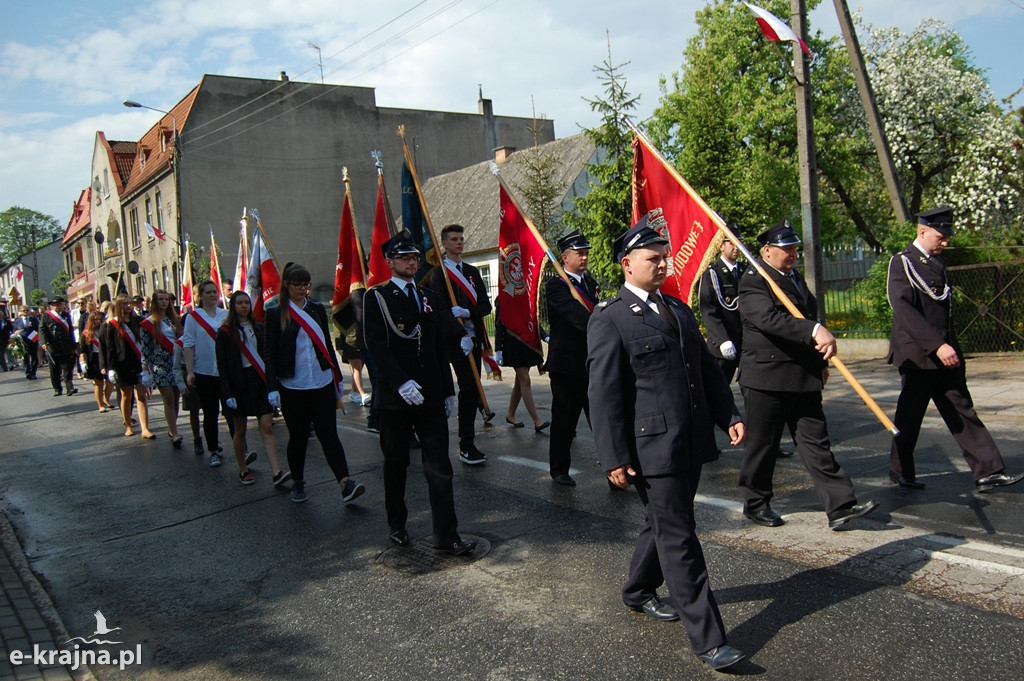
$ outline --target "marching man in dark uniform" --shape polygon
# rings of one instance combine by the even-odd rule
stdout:
[[[407,231],[384,243],[382,249],[393,275],[390,281],[374,287],[364,296],[363,329],[366,346],[372,349],[378,377],[372,396],[378,419],[384,464],[385,503],[391,542],[404,546],[411,540],[406,528],[408,512],[404,499],[412,428],[420,439],[423,471],[427,482],[432,513],[435,548],[457,556],[471,553],[476,542],[463,541],[458,534],[452,483],[453,472],[448,453],[449,440],[447,419],[455,405],[455,389],[443,340],[445,333],[442,324],[458,325],[433,290],[416,287],[413,278],[419,266],[420,254]]]
[[[14,321],[14,328],[24,353],[25,379],[35,380],[39,361],[38,357],[39,341],[39,321],[30,311],[28,305],[23,305],[20,309],[20,315]]]
[[[918,214],[919,224],[915,241],[891,259],[888,270],[887,296],[893,311],[893,324],[888,361],[897,365],[902,384],[894,419],[899,435],[894,437],[891,448],[890,477],[895,484],[912,489],[921,489],[925,485],[917,480],[913,455],[928,402],[932,401],[961,449],[974,477],[977,489],[982,492],[1019,482],[1024,476],[1008,474],[998,448],[973,407],[973,401],[966,384],[965,360],[957,342],[951,318],[951,289],[945,266],[939,257],[953,234],[953,212],[944,206]]]
[[[65,389],[68,396],[75,395],[79,391],[74,387],[72,378],[76,356],[75,352],[76,344],[74,340],[71,320],[65,309],[65,298],[58,296],[49,302],[49,310],[41,315],[39,328],[41,347],[48,356],[50,377],[55,397],[64,394]]]
[[[737,262],[741,250],[729,240],[722,241],[720,258],[707,268],[701,278],[699,288],[699,307],[703,323],[708,333],[707,341],[710,351],[718,360],[727,381],[732,381],[739,363],[739,356],[742,346],[742,323],[738,306],[738,283],[746,268],[745,264]],[[738,238],[740,234],[737,224],[731,222],[730,229]]]
[[[462,327],[448,337],[446,344],[450,362],[456,374],[458,385],[458,429],[460,441],[460,460],[467,465],[478,465],[486,463],[486,455],[475,446],[475,419],[478,408],[482,408],[478,385],[470,364],[474,362],[479,373],[486,330],[483,319],[492,312],[487,290],[477,268],[461,260],[464,247],[464,229],[460,224],[446,225],[441,231],[441,245],[446,253],[442,264],[447,270],[456,301],[454,306],[444,305],[454,318],[462,319]],[[429,272],[427,285],[445,301],[449,300],[443,272],[436,267]],[[485,417],[485,423],[492,418],[491,414]],[[375,352],[375,347],[371,346],[371,352]]]
[[[703,464],[716,459],[715,424],[728,432],[733,445],[742,442],[745,431],[726,381],[704,342],[692,312],[681,301],[658,293],[667,273],[667,241],[643,219],[615,240],[613,248],[626,280],[618,296],[599,305],[589,322],[587,367],[590,374],[589,391],[595,440],[600,460],[610,482],[623,489],[634,484],[648,514],[637,540],[622,598],[627,606],[661,620],[681,619],[689,636],[693,652],[714,669],[726,668],[742,660],[745,654],[727,644],[724,625],[710,586],[701,545],[695,531],[694,500]],[[674,604],[658,598],[656,588],[666,582]]]
[[[878,506],[873,502],[857,503],[852,482],[832,454],[822,403],[822,389],[828,377],[827,360],[836,354],[836,339],[827,328],[816,322],[818,303],[795,268],[800,239],[784,219],[758,236],[762,267],[805,318],[794,317],[774,294],[767,281],[753,268],[748,269],[739,283],[740,309],[743,324],[743,350],[741,355],[739,381],[743,393],[749,432],[744,449],[739,480],[745,498],[744,515],[756,524],[772,527],[783,525],[785,521],[769,506],[773,495],[773,473],[783,427],[788,425],[794,435],[799,455],[810,475],[826,512],[830,527],[836,529],[853,519],[868,514]]]
[[[555,483],[575,487],[575,481],[569,474],[571,463],[571,448],[581,412],[585,413],[589,424],[588,377],[586,365],[587,347],[587,325],[598,299],[599,287],[597,282],[587,271],[590,244],[582,233],[577,230],[562,236],[557,242],[564,270],[582,299],[583,305],[573,297],[568,284],[559,276],[552,277],[545,283],[545,295],[550,331],[546,364],[545,368],[549,375],[552,395],[549,449],[550,474]]]

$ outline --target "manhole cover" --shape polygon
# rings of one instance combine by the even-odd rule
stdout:
[[[419,575],[465,565],[481,558],[489,553],[490,543],[486,539],[473,535],[461,534],[463,541],[476,541],[476,546],[470,553],[462,556],[454,556],[442,551],[438,551],[433,548],[433,537],[415,539],[405,546],[394,546],[382,552],[378,557],[379,562],[391,569],[408,574]]]

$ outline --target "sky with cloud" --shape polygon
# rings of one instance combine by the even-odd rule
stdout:
[[[0,211],[15,204],[52,215],[66,225],[73,202],[90,181],[90,166],[96,130],[113,140],[136,140],[160,118],[158,113],[121,106],[126,98],[166,111],[184,96],[205,73],[275,79],[285,70],[292,80],[319,82],[318,45],[326,83],[374,87],[378,106],[475,112],[479,87],[494,103],[495,114],[552,118],[559,138],[597,122],[586,101],[602,90],[592,68],[607,57],[606,29],[610,33],[613,63],[623,63],[630,91],[641,96],[640,115],[646,117],[657,104],[659,78],[679,69],[686,41],[695,31],[694,14],[705,0],[654,0],[632,4],[593,0],[390,0],[374,3],[339,3],[335,0],[155,0],[146,4],[121,0],[37,0],[31,3],[4,3],[0,11]],[[1024,30],[1024,0],[848,0],[869,24],[912,30],[926,17],[935,17],[953,26],[970,46],[977,65],[985,69],[998,99],[1024,87],[1024,53],[1019,46]],[[824,0],[810,16],[811,28],[830,36],[839,33],[832,1]],[[1024,96],[1018,94],[1014,105],[1024,105]]]

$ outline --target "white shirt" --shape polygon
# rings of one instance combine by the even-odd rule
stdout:
[[[194,315],[201,315],[215,331],[221,327],[229,312],[222,308],[215,308],[213,316],[206,313],[204,309],[198,308],[188,314],[185,321],[182,338],[184,348],[194,348],[194,354],[193,369],[194,373],[209,376],[218,376],[215,341],[199,323],[194,319]]]
[[[660,315],[660,311],[658,310],[656,301],[653,294],[650,294],[646,291],[627,282],[622,285],[633,293],[651,309],[656,313]]]
[[[300,325],[296,341],[294,375],[290,377],[279,377],[279,383],[290,390],[312,390],[322,388],[333,380],[333,371],[329,368],[321,369],[317,358],[319,353],[306,331]],[[308,301],[303,306],[303,310],[308,305]]]

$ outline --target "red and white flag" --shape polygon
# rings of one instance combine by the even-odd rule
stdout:
[[[211,240],[210,265],[210,279],[216,283],[221,300],[226,308],[227,304],[223,291],[223,281],[220,269],[216,243],[212,230],[210,231]]]
[[[144,223],[147,233],[150,238],[155,238],[162,242],[165,240],[165,235],[157,228],[147,221]]]
[[[391,270],[387,267],[386,260],[381,250],[382,246],[393,236],[390,226],[385,190],[382,176],[378,173],[378,193],[371,242],[371,252],[369,258],[369,269],[367,285],[371,287],[389,280],[392,275]]]
[[[632,220],[634,224],[645,216],[650,226],[656,229],[669,240],[668,276],[661,290],[689,304],[696,289],[700,273],[718,253],[712,246],[721,240],[719,225],[721,221],[694,191],[644,138],[637,136],[634,140],[633,199]]]
[[[535,230],[530,229],[526,218],[499,176],[499,211],[500,221],[498,251],[498,274],[499,284],[497,304],[501,322],[508,332],[540,353],[541,343],[537,313],[538,289],[547,246],[537,239]]]
[[[23,269],[20,265],[19,268],[16,273],[15,277],[16,281],[20,281],[24,278],[24,273]]]
[[[812,53],[805,41],[801,38],[783,21],[771,13],[758,6],[745,2],[745,4],[755,16],[756,20],[765,36],[771,41],[780,41],[797,43],[808,56],[813,57]]]
[[[351,298],[353,292],[366,287],[362,251],[356,230],[354,216],[352,212],[350,188],[346,174],[346,188],[340,221],[338,251],[332,303],[332,317],[344,336],[355,326],[355,313]]]
[[[181,312],[184,313],[194,309],[193,290],[194,286],[193,279],[193,273],[190,255],[189,244],[186,240],[184,244],[184,258],[182,268],[180,302]]]
[[[244,218],[241,222],[239,245],[236,257],[236,266],[232,283],[232,291],[244,290],[246,282],[247,264],[247,225]]]
[[[245,289],[249,295],[252,303],[252,315],[258,321],[263,322],[265,318],[265,307],[268,302],[279,293],[281,284],[279,272],[269,249],[264,242],[261,231],[257,231],[254,235],[248,264],[249,266]]]

